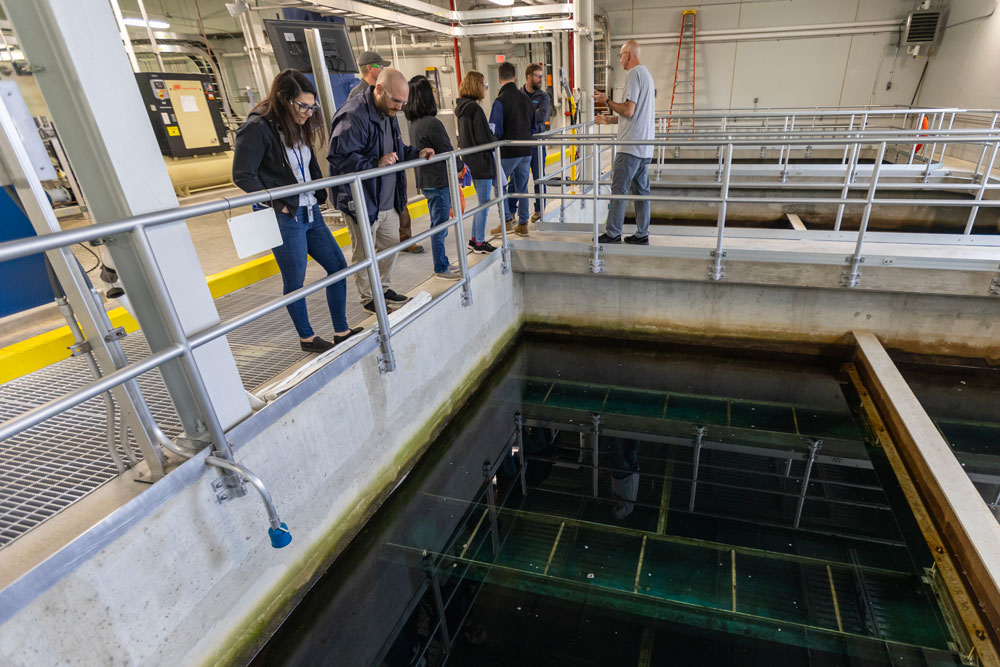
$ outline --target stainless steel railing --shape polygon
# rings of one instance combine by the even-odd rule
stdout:
[[[501,147],[506,146],[559,147],[560,165],[540,179],[543,200],[560,200],[558,222],[566,222],[567,202],[590,201],[593,243],[588,250],[593,272],[602,272],[598,203],[617,199],[696,203],[717,207],[714,250],[710,254],[709,279],[722,281],[728,204],[754,202],[810,203],[836,207],[838,222],[846,206],[863,208],[854,252],[845,271],[844,286],[856,287],[872,208],[878,205],[911,205],[913,200],[876,197],[881,180],[891,178],[892,189],[926,190],[930,178],[944,178],[938,165],[947,145],[972,146],[979,163],[952,186],[974,194],[970,200],[922,199],[921,205],[970,208],[965,234],[970,236],[979,208],[1000,206],[999,200],[983,199],[986,192],[1000,187],[989,179],[1000,143],[996,112],[984,112],[992,121],[987,128],[955,128],[953,119],[967,111],[951,109],[889,110],[849,110],[720,114],[699,111],[691,116],[715,122],[686,132],[673,130],[647,142],[620,142],[591,123],[551,131],[532,141],[503,141],[440,155],[426,162],[412,162],[135,216],[130,218],[0,244],[0,262],[67,247],[76,243],[129,235],[152,279],[154,299],[167,316],[170,345],[0,425],[0,442],[172,360],[179,360],[208,419],[214,457],[230,462],[234,459],[194,359],[194,350],[245,325],[363,270],[373,285],[381,284],[377,260],[395,255],[413,243],[454,228],[461,278],[431,305],[461,289],[463,306],[472,304],[473,292],[464,244],[464,219],[497,205],[503,221],[505,200],[536,197],[533,193],[505,193],[501,181]],[[444,162],[448,168],[453,214],[447,221],[394,246],[377,252],[369,225],[358,224],[365,259],[231,319],[189,336],[184,333],[147,239],[147,229],[201,215],[269,201],[335,185],[350,185],[359,221],[367,218],[362,182],[417,166]],[[602,174],[614,158],[616,148],[627,145],[649,145],[659,152],[658,168],[669,150],[713,153],[699,183],[718,192],[714,194],[653,194],[644,196],[602,193]],[[760,150],[760,146],[777,146],[780,160],[771,167],[776,179],[765,183],[793,193],[799,184],[787,182],[798,167],[792,152],[818,148],[834,151],[843,174],[838,197],[732,196],[733,186],[751,186],[738,181],[742,167],[736,161],[738,154]],[[492,150],[498,196],[463,213],[459,198],[457,157],[485,150]],[[381,290],[375,289],[374,296],[381,371],[390,372],[396,367],[391,341],[394,332]],[[904,163],[883,164],[888,148],[919,143],[931,148],[925,164],[915,164],[913,148]],[[919,115],[933,114],[937,126],[926,130],[898,128]],[[501,263],[504,274],[510,270],[508,237],[501,223]],[[752,126],[763,118],[782,118],[782,126]],[[266,493],[262,493],[274,529],[279,521]],[[859,163],[862,150],[874,154],[871,168]],[[853,189],[865,189],[864,197],[850,197]],[[886,122],[874,128],[869,122],[874,116]],[[806,128],[801,118],[817,119]]]

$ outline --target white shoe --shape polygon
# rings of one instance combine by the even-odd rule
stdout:
[[[461,279],[461,276],[457,273],[451,270],[440,272],[435,272],[434,275],[435,277],[451,281],[457,281]]]

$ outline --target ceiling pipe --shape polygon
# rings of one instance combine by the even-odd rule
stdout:
[[[748,28],[699,31],[698,36],[699,42],[715,42],[744,41],[764,39],[797,38],[857,34],[867,34],[898,31],[901,22],[896,19],[886,21],[875,21],[795,26],[786,26],[778,28]],[[617,45],[633,38],[641,44],[677,43],[679,32],[665,33],[634,34],[617,36],[611,41]]]

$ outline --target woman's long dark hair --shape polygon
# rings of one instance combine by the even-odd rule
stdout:
[[[288,145],[303,144],[312,148],[318,132],[322,132],[322,122],[320,112],[314,112],[313,116],[302,125],[296,123],[291,110],[291,104],[301,93],[309,93],[316,97],[317,93],[314,85],[305,75],[294,69],[285,69],[275,77],[268,96],[255,107],[254,111],[273,122]]]
[[[426,116],[435,116],[437,112],[437,107],[433,89],[427,77],[417,75],[409,80],[409,89],[408,100],[403,108],[406,119],[411,122]]]

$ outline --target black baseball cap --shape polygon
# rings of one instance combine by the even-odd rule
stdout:
[[[383,59],[378,53],[371,51],[364,51],[358,60],[359,67],[367,65],[377,65],[381,67],[388,67],[391,63]]]

